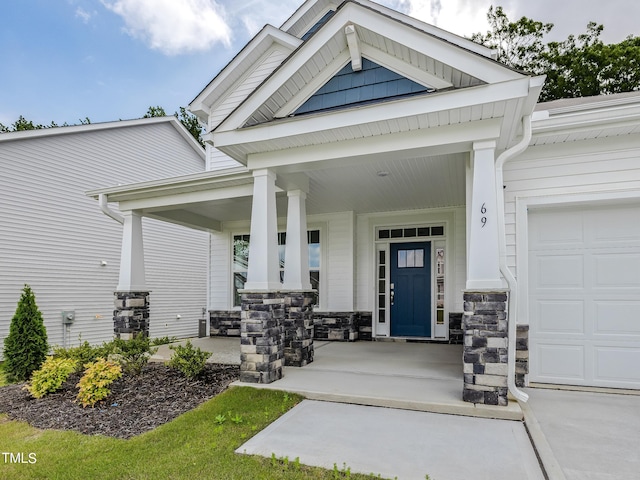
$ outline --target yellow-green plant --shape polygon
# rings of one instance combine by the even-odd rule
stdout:
[[[98,402],[106,398],[110,393],[110,386],[114,381],[122,376],[122,368],[117,364],[102,358],[94,362],[85,365],[86,369],[84,374],[77,386],[80,389],[76,399],[85,407],[89,406],[93,407]]]
[[[57,391],[66,380],[71,373],[75,371],[77,362],[72,359],[57,358],[48,356],[40,368],[40,369],[34,372],[31,378],[31,384],[24,387],[34,398],[41,398],[47,394]]]

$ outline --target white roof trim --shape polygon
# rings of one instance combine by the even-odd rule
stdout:
[[[94,123],[81,125],[54,127],[32,130],[14,132],[0,133],[0,143],[8,141],[15,141],[56,136],[70,134],[96,132],[106,130],[168,123],[175,128],[185,140],[198,154],[204,160],[206,157],[205,151],[199,143],[174,115],[169,116],[145,118],[130,120],[122,120],[118,121]]]
[[[372,11],[355,2],[346,2],[328,22],[296,51],[235,110],[216,127],[215,131],[226,131],[241,128],[254,113],[294,74],[333,37],[338,34],[344,35],[343,28],[345,24],[350,23],[362,26],[376,32],[384,32],[385,37],[414,48],[419,47],[421,52],[433,58],[444,62],[454,68],[467,73],[488,83],[496,83],[525,77],[525,76],[491,60],[480,58],[470,51],[415,29],[402,22],[389,22],[387,18],[376,11]],[[474,61],[473,71],[469,71],[469,61]]]
[[[252,62],[248,61],[248,57],[256,50],[262,50],[266,51],[270,46],[276,43],[281,45],[290,51],[295,50],[303,41],[270,25],[265,25],[262,30],[249,41],[245,46],[190,103],[188,109],[193,112],[204,112],[208,115],[211,107],[228,89],[228,87],[218,91],[231,74],[240,69],[244,72],[253,66]]]

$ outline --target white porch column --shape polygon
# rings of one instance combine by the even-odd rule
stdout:
[[[254,181],[250,232],[249,261],[245,290],[277,290],[281,289],[279,266],[277,231],[277,219],[275,173],[266,169],[253,171]]]
[[[142,225],[142,216],[138,213],[134,211],[126,211],[121,213],[124,218],[119,279],[117,291],[122,292],[147,291],[145,276],[144,253]]]
[[[497,207],[497,198],[495,176],[495,157],[496,141],[485,141],[473,143],[473,169],[472,198],[467,208],[471,211],[470,215],[468,261],[468,276],[466,286],[466,290],[502,288],[502,283],[499,268],[499,253]]]
[[[306,215],[306,194],[300,190],[288,191],[288,203],[284,278],[283,289],[288,290],[311,290],[311,286],[309,272],[308,249]]]

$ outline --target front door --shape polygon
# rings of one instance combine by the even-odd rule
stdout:
[[[390,297],[391,313],[391,336],[431,337],[431,242],[391,243]]]

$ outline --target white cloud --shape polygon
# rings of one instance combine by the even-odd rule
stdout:
[[[485,17],[492,2],[491,0],[405,0],[388,0],[383,3],[390,7],[430,24],[459,35],[468,37],[477,32],[486,32],[489,28]]]
[[[124,19],[127,33],[146,42],[152,49],[156,49],[167,55],[174,55],[207,50],[217,43],[221,43],[228,47],[231,43],[231,29],[225,19],[225,13],[223,8],[213,0],[101,0],[104,6]]]
[[[93,12],[89,12],[85,10],[81,7],[77,7],[75,14],[76,18],[80,18],[81,19],[83,23],[87,24],[96,13],[95,11]]]

